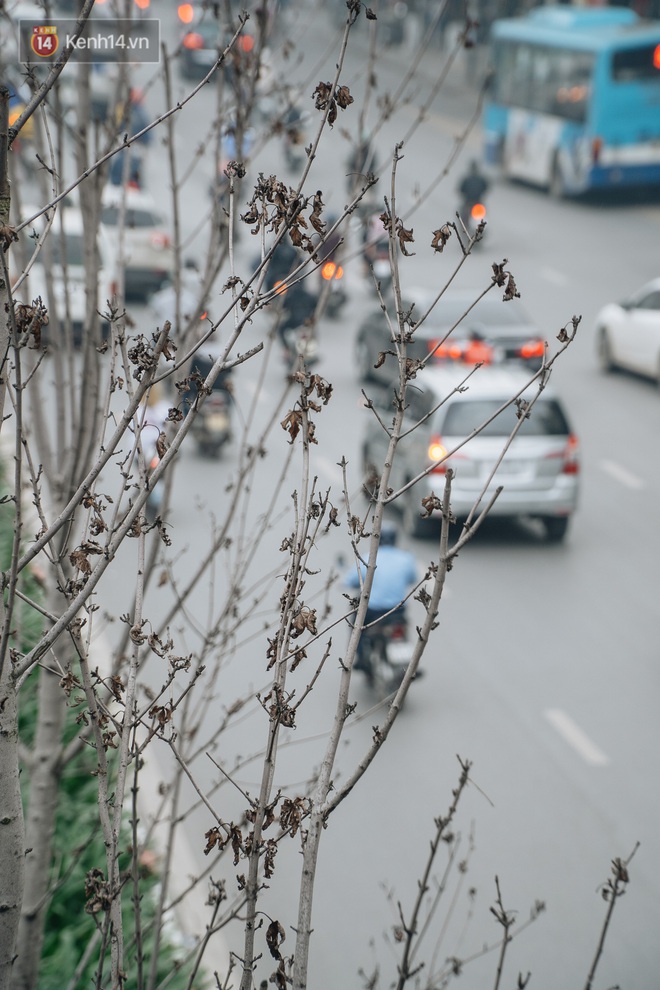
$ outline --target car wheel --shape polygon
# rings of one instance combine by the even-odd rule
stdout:
[[[598,357],[601,370],[605,373],[610,373],[615,370],[616,366],[613,360],[611,346],[606,329],[601,328],[598,339]]]
[[[568,531],[569,517],[545,517],[544,523],[547,541],[551,543],[559,543],[563,541]]]
[[[421,506],[419,498],[416,494],[413,486],[405,495],[403,503],[402,516],[403,528],[407,535],[413,538],[418,539],[428,537],[432,531],[432,521],[421,515]]]
[[[554,156],[549,185],[549,191],[551,196],[556,199],[564,199],[567,194],[567,190],[561,166],[558,157]]]
[[[362,337],[358,337],[355,346],[355,358],[358,371],[359,380],[363,382],[368,382],[374,379],[372,358],[366,340]]]

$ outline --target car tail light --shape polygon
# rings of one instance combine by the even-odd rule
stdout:
[[[388,639],[395,641],[406,640],[407,631],[405,623],[399,622],[390,626],[388,630]]]
[[[580,466],[579,461],[579,442],[576,436],[571,434],[568,439],[564,452],[564,461],[562,469],[562,473],[570,475],[575,475],[579,473]]]
[[[459,344],[451,343],[440,344],[438,340],[429,340],[427,346],[428,352],[435,359],[442,360],[440,359],[461,360],[463,356],[463,349]]]
[[[156,232],[151,235],[151,245],[157,250],[163,250],[169,247],[171,242],[169,236],[162,232]]]
[[[537,358],[543,358],[545,353],[545,345],[543,341],[528,341],[521,346],[518,350],[518,355],[522,358],[526,359]]]
[[[343,276],[343,268],[332,261],[326,261],[321,268],[321,274],[324,280],[329,281],[335,279],[340,280]]]
[[[599,137],[595,137],[592,141],[592,164],[596,166],[599,162],[603,144],[603,140]]]
[[[194,15],[194,8],[192,3],[180,3],[177,12],[180,21],[185,24],[193,23]]]
[[[434,473],[445,473],[446,469],[446,464],[445,460],[448,452],[445,446],[443,445],[440,437],[435,436],[431,438],[428,449],[428,457],[430,461],[435,463],[433,470]]]
[[[568,438],[566,443],[563,449],[547,455],[553,458],[562,458],[563,461],[561,471],[562,474],[571,475],[576,475],[580,472],[579,451],[579,443],[578,439],[575,435],[571,434]]]
[[[245,53],[249,53],[253,50],[255,42],[253,37],[249,34],[245,34],[240,36],[238,40],[238,45],[239,49]]]
[[[491,364],[494,357],[494,351],[492,346],[486,342],[480,339],[475,339],[468,342],[463,349],[462,358],[465,363],[470,364]]]
[[[486,215],[486,209],[484,203],[475,203],[471,209],[471,216],[474,221],[479,222],[485,219]]]
[[[196,32],[188,32],[183,39],[183,47],[189,50],[198,50],[204,48],[204,41],[202,35]]]

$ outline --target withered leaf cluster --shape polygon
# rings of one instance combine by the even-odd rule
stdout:
[[[295,728],[296,710],[287,703],[289,699],[285,699],[283,689],[276,684],[272,690],[263,699],[262,704],[272,722],[276,722],[287,728]]]
[[[96,914],[108,911],[111,905],[111,897],[109,884],[105,879],[103,872],[97,868],[93,868],[87,874],[85,879],[84,892],[86,900],[85,907],[85,911],[90,914]]]
[[[238,865],[240,859],[240,855],[243,850],[243,838],[242,833],[239,827],[231,823],[230,825],[221,827],[215,826],[205,833],[205,837],[207,841],[204,852],[207,856],[215,847],[221,852],[227,845],[231,844],[232,849],[234,856],[233,862],[234,866]]]
[[[437,230],[433,231],[433,235],[431,245],[435,252],[441,253],[446,245],[451,235],[452,231],[449,224],[445,224]]]
[[[173,711],[170,703],[162,706],[158,705],[153,705],[149,711],[149,717],[155,720],[158,724],[158,728],[162,732],[167,724],[172,720],[173,715]]]
[[[49,321],[48,312],[40,296],[29,305],[17,303],[13,306],[17,333],[19,338],[25,336],[32,339],[30,345],[31,349],[39,349],[41,345],[43,327],[48,325]]]
[[[414,256],[414,252],[409,252],[406,247],[407,244],[414,243],[413,228],[408,229],[404,227],[403,222],[399,217],[393,218],[390,212],[386,211],[381,214],[379,218],[388,234],[393,230],[395,236],[398,240],[400,249],[403,255],[408,257]]]
[[[301,636],[305,631],[309,631],[311,635],[316,635],[317,631],[316,620],[316,610],[303,605],[297,612],[292,620],[291,629],[291,637],[295,639]]]
[[[431,494],[421,499],[421,504],[425,513],[424,518],[430,518],[434,511],[439,511],[442,507],[442,502],[433,492]]]
[[[311,198],[311,214],[306,218],[304,211],[310,207],[310,198],[301,196],[295,190],[279,180],[273,175],[268,177],[260,173],[251,199],[248,203],[248,210],[240,216],[244,223],[254,225],[251,232],[257,234],[262,223],[264,230],[278,234],[284,225],[293,245],[311,255],[315,253],[316,246],[309,231],[310,225],[316,233],[323,233],[324,225],[321,216],[323,204],[319,191]]]
[[[86,541],[69,554],[69,559],[72,565],[78,569],[87,577],[91,574],[92,568],[88,558],[92,555],[100,555],[103,551],[101,546],[94,541]]]
[[[295,799],[285,798],[282,803],[280,814],[279,823],[282,830],[288,833],[290,837],[294,837],[300,828],[303,819],[309,811],[309,800],[301,797],[296,797]]]
[[[505,269],[508,259],[503,259],[502,263],[492,263],[493,274],[491,277],[493,283],[499,287],[504,287],[503,301],[508,301],[520,297],[520,293],[517,289],[515,280],[511,272]]]
[[[328,110],[327,120],[330,127],[336,122],[338,114],[338,108],[344,110],[348,108],[354,101],[347,86],[338,86],[333,90],[333,85],[329,82],[319,82],[314,92],[315,106],[317,110],[324,111]]]

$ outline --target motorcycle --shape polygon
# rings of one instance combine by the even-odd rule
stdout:
[[[327,293],[324,312],[329,318],[334,319],[339,316],[346,303],[348,298],[342,283],[344,268],[333,260],[327,259],[320,268],[322,284],[321,293]]]
[[[478,243],[483,239],[486,223],[486,208],[483,202],[476,202],[472,203],[464,202],[459,211],[459,216],[471,240],[478,234],[474,243]]]
[[[369,686],[380,702],[397,691],[404,677],[413,654],[413,647],[408,636],[408,625],[405,613],[398,610],[363,631],[360,643],[359,653],[353,668],[364,673]],[[417,671],[416,677],[421,676],[421,671]]]
[[[302,284],[297,283],[288,288],[284,285],[280,290],[275,283],[276,294],[282,296],[282,308],[278,319],[277,330],[283,349],[285,362],[290,369],[295,369],[301,357],[307,366],[319,360],[319,349],[313,319],[316,308],[317,300],[315,296],[306,290]]]
[[[380,284],[381,291],[387,290],[390,286],[392,277],[390,259],[389,238],[379,212],[373,212],[363,220],[363,229],[362,234],[363,246],[362,250],[364,262],[367,267],[369,275],[375,278],[376,282]]]
[[[184,409],[188,410],[195,402],[199,402],[199,409],[191,427],[191,433],[201,454],[217,458],[223,446],[231,440],[231,394],[228,381],[229,373],[220,373],[214,382],[211,392],[203,397],[200,403],[200,386],[210,372],[214,362],[212,355],[200,353],[195,357],[190,373],[189,387],[183,397]]]
[[[391,285],[392,276],[389,252],[389,238],[386,236],[380,238],[376,241],[366,245],[364,251],[365,260],[377,283],[380,285],[381,291],[386,290]]]
[[[228,391],[223,387],[212,391],[205,399],[194,421],[191,432],[195,439],[199,452],[207,456],[214,457],[219,455],[221,448],[231,439],[230,398]]]

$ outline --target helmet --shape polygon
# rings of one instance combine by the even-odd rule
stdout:
[[[380,546],[396,546],[398,534],[396,527],[391,522],[383,522],[380,535]]]

